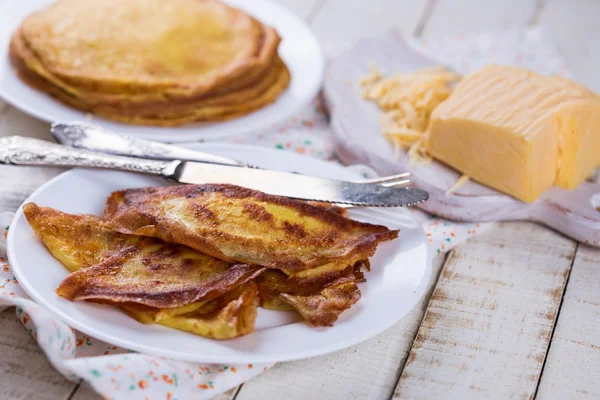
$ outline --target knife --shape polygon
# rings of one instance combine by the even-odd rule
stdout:
[[[187,184],[222,183],[232,184],[258,190],[270,194],[300,199],[360,206],[390,207],[415,205],[428,199],[427,192],[416,189],[392,187],[386,187],[376,184],[357,183],[277,171],[235,167],[226,165],[201,163],[188,161],[162,161],[110,155],[69,147],[31,138],[14,136],[0,139],[0,162],[6,164],[75,167],[100,168],[151,174]]]
[[[261,169],[258,166],[233,159],[186,148],[148,140],[139,139],[109,130],[103,127],[79,121],[71,122],[54,122],[51,126],[50,131],[54,139],[60,144],[84,150],[89,150],[109,154],[132,157],[167,161],[178,160],[227,165]],[[411,173],[402,173],[371,179],[361,179],[356,183],[375,183],[390,186],[409,185]]]
[[[81,149],[116,155],[168,161],[174,160],[191,161],[245,167],[253,167],[253,166],[240,161],[225,157],[152,141],[135,138],[113,132],[102,127],[84,122],[76,121],[74,122],[56,122],[51,125],[50,131],[55,140],[61,144]]]

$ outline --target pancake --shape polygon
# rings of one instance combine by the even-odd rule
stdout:
[[[189,100],[165,103],[161,102],[126,104],[111,106],[103,106],[93,105],[85,106],[95,113],[101,115],[128,117],[159,118],[166,119],[178,118],[189,115],[196,120],[210,120],[222,115],[246,113],[274,101],[287,86],[289,82],[289,75],[285,66],[281,60],[277,59],[269,70],[263,80],[259,82],[255,82],[253,86],[226,95],[195,101]]]
[[[28,203],[23,206],[23,211],[31,227],[55,258],[72,272],[95,265],[126,248],[139,242],[144,238],[118,233],[112,229],[98,217],[90,215],[70,215],[51,208],[39,207],[34,203]]]
[[[119,307],[127,314],[143,324],[157,323],[165,326],[195,334],[201,336],[220,340],[233,338],[254,332],[258,303],[258,291],[255,282],[251,281],[238,287],[218,298],[205,302],[196,303],[173,309],[158,309],[137,304],[119,303],[113,303],[109,301],[95,301],[95,302]]]
[[[10,53],[13,63],[18,74],[32,85],[47,92],[51,91],[60,94],[60,98],[71,97],[77,100],[77,106],[89,109],[96,108],[103,109],[105,113],[112,112],[137,115],[141,112],[164,112],[169,110],[180,111],[192,111],[202,107],[225,106],[241,105],[254,99],[264,93],[279,80],[286,66],[278,56],[258,78],[239,90],[212,97],[202,96],[176,100],[172,99],[166,99],[162,96],[156,100],[141,102],[122,101],[118,102],[111,101],[107,102],[96,101],[89,96],[80,97],[55,85],[42,76],[37,74],[23,62],[19,54],[19,40],[11,42]]]
[[[241,105],[237,106],[217,106],[201,107],[180,115],[180,113],[176,111],[168,115],[149,113],[141,112],[137,115],[123,115],[92,108],[89,110],[98,116],[128,124],[160,126],[166,127],[171,126],[178,126],[194,122],[223,121],[229,120],[243,116],[259,109],[274,102],[278,97],[287,87],[290,80],[290,76],[287,67],[280,72],[276,82],[256,98]]]
[[[349,308],[359,300],[361,295],[357,284],[365,281],[364,276],[360,271],[361,265],[368,265],[368,262],[360,261],[341,270],[337,269],[327,274],[323,271],[315,272],[308,277],[288,276],[277,270],[267,270],[256,278],[261,306],[268,309],[282,311],[297,310],[312,326],[332,326],[342,312]]]
[[[87,99],[77,97],[50,82],[42,76],[37,74],[24,63],[18,54],[18,41],[12,41],[10,49],[11,59],[19,76],[32,87],[50,94],[70,106],[114,120],[126,123],[163,126],[175,126],[198,121],[211,121],[226,120],[242,116],[274,102],[289,84],[290,76],[286,66],[280,59],[276,58],[270,67],[260,77],[258,82],[252,82],[249,86],[238,91],[215,97],[200,96],[200,100],[190,99],[166,102],[162,100],[145,103],[137,102],[132,103],[128,102],[114,105],[104,105],[90,104]]]
[[[13,65],[20,75],[37,75],[46,81],[48,85],[56,86],[67,94],[91,105],[117,105],[126,104],[131,105],[151,102],[167,104],[173,101],[181,100],[188,101],[205,99],[226,94],[234,93],[241,89],[247,88],[264,79],[273,66],[273,60],[277,54],[277,46],[280,40],[273,28],[263,26],[265,41],[257,57],[258,61],[252,69],[228,83],[217,86],[211,90],[195,93],[165,93],[159,90],[141,93],[94,91],[68,84],[55,76],[44,67],[24,42],[20,29],[14,33],[10,43],[10,57]]]
[[[291,305],[313,326],[333,326],[334,322],[338,319],[340,314],[354,304],[360,299],[360,291],[355,282],[349,282],[334,286],[329,286],[316,293],[308,295],[295,295],[284,293],[280,295],[283,299]]]
[[[230,293],[215,301],[219,303],[212,311],[206,312],[203,308],[194,312],[160,320],[159,324],[180,330],[190,332],[202,336],[220,340],[233,338],[250,333],[254,331],[258,304],[258,293],[256,285],[253,281],[239,287]]]
[[[380,242],[396,238],[399,233],[382,226],[359,222],[301,201],[268,194],[232,185],[218,184],[206,184],[132,189],[114,192],[107,200],[104,215],[106,221],[114,230],[127,234],[157,237],[169,242],[180,243],[222,260],[260,265],[284,271],[289,275],[331,263],[351,265],[372,256]]]
[[[249,333],[254,330],[258,298],[256,284],[251,281],[245,283],[241,281],[234,288],[210,300],[207,296],[200,301],[196,301],[185,305],[163,309],[141,304],[137,302],[115,302],[113,298],[90,299],[99,303],[117,306],[141,323],[151,323],[155,322],[202,336],[218,339],[229,339]],[[89,269],[94,270],[93,264],[100,259],[110,260],[122,253],[123,247],[127,252],[138,244],[145,248],[147,238],[124,235],[111,230],[97,217],[86,215],[70,215],[47,207],[39,207],[33,203],[28,203],[22,208],[32,228],[55,257],[65,264],[69,270],[83,272]],[[173,264],[172,254],[167,260],[166,267]],[[188,281],[190,275],[186,273],[183,281],[194,284]],[[151,239],[155,243],[171,246],[162,242]],[[194,257],[205,256],[194,251]],[[183,246],[177,246],[191,252],[192,250]],[[190,268],[189,262],[185,264],[186,269]],[[158,302],[164,305],[164,298]],[[154,275],[152,283],[154,288],[155,280]],[[73,273],[67,279],[72,279]]]
[[[125,2],[118,0],[93,0],[82,2],[75,0],[61,0],[49,7],[26,18],[20,28],[22,40],[43,68],[52,76],[70,86],[94,92],[109,93],[163,93],[186,96],[208,92],[242,77],[253,69],[271,61],[267,54],[278,46],[279,38],[270,31],[264,30],[259,22],[241,11],[215,0],[132,0]]]
[[[93,108],[116,112],[122,114],[138,115],[143,113],[150,114],[152,113],[157,114],[180,114],[186,112],[193,112],[199,110],[209,110],[218,107],[228,107],[232,108],[246,105],[258,98],[262,96],[269,90],[274,87],[278,89],[285,88],[278,84],[279,80],[284,76],[287,69],[282,61],[277,57],[265,72],[257,80],[252,82],[247,86],[236,91],[217,96],[209,97],[181,99],[176,101],[150,101],[142,103],[121,103],[117,105],[104,105],[92,104]]]
[[[53,255],[62,262],[73,272],[64,279],[57,290],[58,294],[70,300],[90,300],[128,305],[137,304],[147,307],[174,309],[217,298],[254,278],[264,270],[260,267],[241,264],[231,264],[195,251],[185,246],[168,243],[152,238],[132,238],[109,230],[100,218],[92,216],[77,216],[29,203],[22,208],[33,229]],[[204,304],[196,304],[191,308],[181,309],[181,313],[192,311]]]
[[[199,301],[182,306],[173,308],[160,308],[144,306],[138,303],[118,302],[115,302],[97,299],[88,301],[115,306],[121,309],[131,317],[144,324],[157,323],[161,321],[178,315],[187,314],[202,309],[216,300]]]
[[[161,242],[150,242],[142,241],[135,245],[130,246],[96,265],[73,272],[62,281],[55,292],[68,300],[105,300],[114,303],[134,303],[157,308],[176,308],[200,301],[213,299],[223,295],[232,289],[252,279],[262,272],[264,268],[242,264],[231,264],[200,253],[184,246]]]

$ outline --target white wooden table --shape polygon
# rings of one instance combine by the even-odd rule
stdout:
[[[382,334],[357,346],[324,357],[281,364],[225,395],[219,399],[300,399],[479,398],[600,398],[600,251],[586,247],[534,223],[501,223],[437,260],[434,266],[436,276],[426,297],[405,319]],[[549,33],[577,79],[600,93],[600,2],[595,0],[280,0],[309,23],[323,41],[336,40],[349,41],[395,28],[419,38],[461,32],[495,31],[541,24]],[[9,309],[0,314],[0,399],[93,399],[98,398],[89,388],[66,380],[51,367],[29,334]],[[62,170],[0,166],[0,211],[15,210],[30,193]],[[35,120],[0,102],[0,135],[26,135],[49,139],[47,124]]]

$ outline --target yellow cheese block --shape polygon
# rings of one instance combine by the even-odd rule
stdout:
[[[524,69],[505,66],[488,66],[473,74],[466,76],[455,88],[451,96],[433,111],[426,134],[425,141],[428,153],[479,182],[527,202],[532,202],[544,191],[554,185],[569,188],[577,187],[600,163],[600,98],[587,89],[564,78],[543,76]]]

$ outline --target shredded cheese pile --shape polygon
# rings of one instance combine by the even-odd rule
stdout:
[[[382,111],[380,121],[382,134],[391,142],[398,157],[402,148],[408,149],[408,154],[411,164],[419,164],[431,162],[431,157],[427,154],[423,145],[423,136],[428,124],[431,112],[451,94],[453,84],[460,80],[461,76],[442,66],[422,69],[412,73],[398,73],[385,78],[375,66],[371,65],[370,72],[359,81],[362,88],[362,97],[377,104]]]

